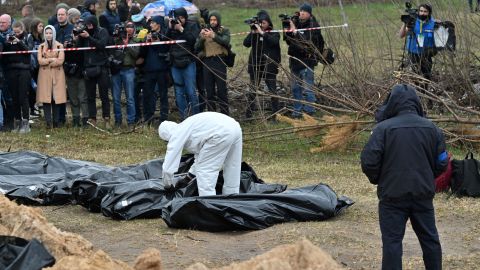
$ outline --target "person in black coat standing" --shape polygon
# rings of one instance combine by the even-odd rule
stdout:
[[[434,179],[446,169],[448,158],[444,138],[441,130],[425,117],[420,101],[413,86],[401,84],[394,86],[383,106],[377,111],[376,118],[378,123],[374,128],[370,137],[361,154],[361,167],[371,183],[377,186],[377,195],[379,199],[379,220],[382,237],[383,248],[382,269],[402,269],[402,243],[408,218],[422,246],[425,269],[442,269],[442,252],[435,221],[433,202],[435,191]]]
[[[262,79],[264,80],[271,94],[276,95],[276,77],[278,73],[278,66],[281,60],[280,47],[280,34],[275,32],[270,32],[273,28],[273,24],[269,15],[266,11],[262,10],[257,13],[258,22],[251,25],[252,30],[251,31],[244,40],[243,45],[248,48],[251,48],[248,65],[248,71],[252,88],[251,92],[247,94],[248,104],[246,111],[246,118],[251,118],[255,107],[255,102],[256,96],[255,92],[259,90],[259,86]],[[279,110],[278,98],[272,96],[271,101],[271,109],[273,113]]]

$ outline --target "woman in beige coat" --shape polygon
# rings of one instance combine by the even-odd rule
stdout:
[[[59,113],[57,104],[66,103],[66,85],[65,76],[63,68],[64,56],[64,51],[58,51],[63,49],[63,45],[56,41],[56,33],[55,28],[51,25],[47,25],[44,30],[44,34],[45,42],[40,45],[38,53],[39,70],[37,86],[37,103],[43,103],[44,112],[47,128],[51,128],[53,123],[53,127],[58,127],[58,117]]]

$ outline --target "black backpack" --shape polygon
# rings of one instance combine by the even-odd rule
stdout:
[[[464,160],[452,160],[452,177],[451,188],[452,194],[459,196],[480,197],[480,186],[479,161],[473,158],[473,152],[468,152]]]

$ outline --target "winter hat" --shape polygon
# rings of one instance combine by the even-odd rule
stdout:
[[[163,16],[157,15],[158,16],[154,16],[151,18],[151,22],[152,21],[160,25],[163,25],[165,21]]]
[[[274,28],[273,27],[273,24],[269,15],[267,11],[265,10],[260,10],[257,14],[257,16],[260,23],[262,20],[266,20],[269,23],[270,27]]]
[[[185,17],[186,20],[188,18],[188,14],[185,8],[181,7],[176,9],[175,8],[174,13],[175,17],[181,16]]]
[[[304,11],[310,13],[308,14],[312,14],[312,6],[309,4],[307,3],[305,3],[301,5],[299,9],[300,11]]]
[[[86,17],[84,21],[86,26],[86,24],[92,24],[96,29],[98,26],[98,21],[96,16],[95,15],[91,15],[87,17]]]
[[[169,141],[172,135],[177,129],[179,124],[176,123],[171,121],[163,121],[160,125],[158,129],[158,131],[160,138],[166,141]]]
[[[84,7],[88,9],[90,6],[90,5],[95,4],[96,4],[100,1],[96,0],[85,0],[84,3]]]

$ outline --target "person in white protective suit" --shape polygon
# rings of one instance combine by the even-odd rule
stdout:
[[[239,123],[232,118],[223,114],[214,112],[204,112],[189,117],[179,124],[169,121],[162,122],[159,127],[159,135],[163,140],[168,141],[166,153],[163,165],[163,180],[166,187],[171,187],[174,174],[178,170],[182,154],[182,150],[185,149],[189,152],[194,154],[195,161],[188,172],[196,176],[199,196],[205,196],[216,195],[215,187],[219,173],[223,166],[223,174],[224,182],[222,192],[223,195],[239,193],[242,155],[242,131]]]

